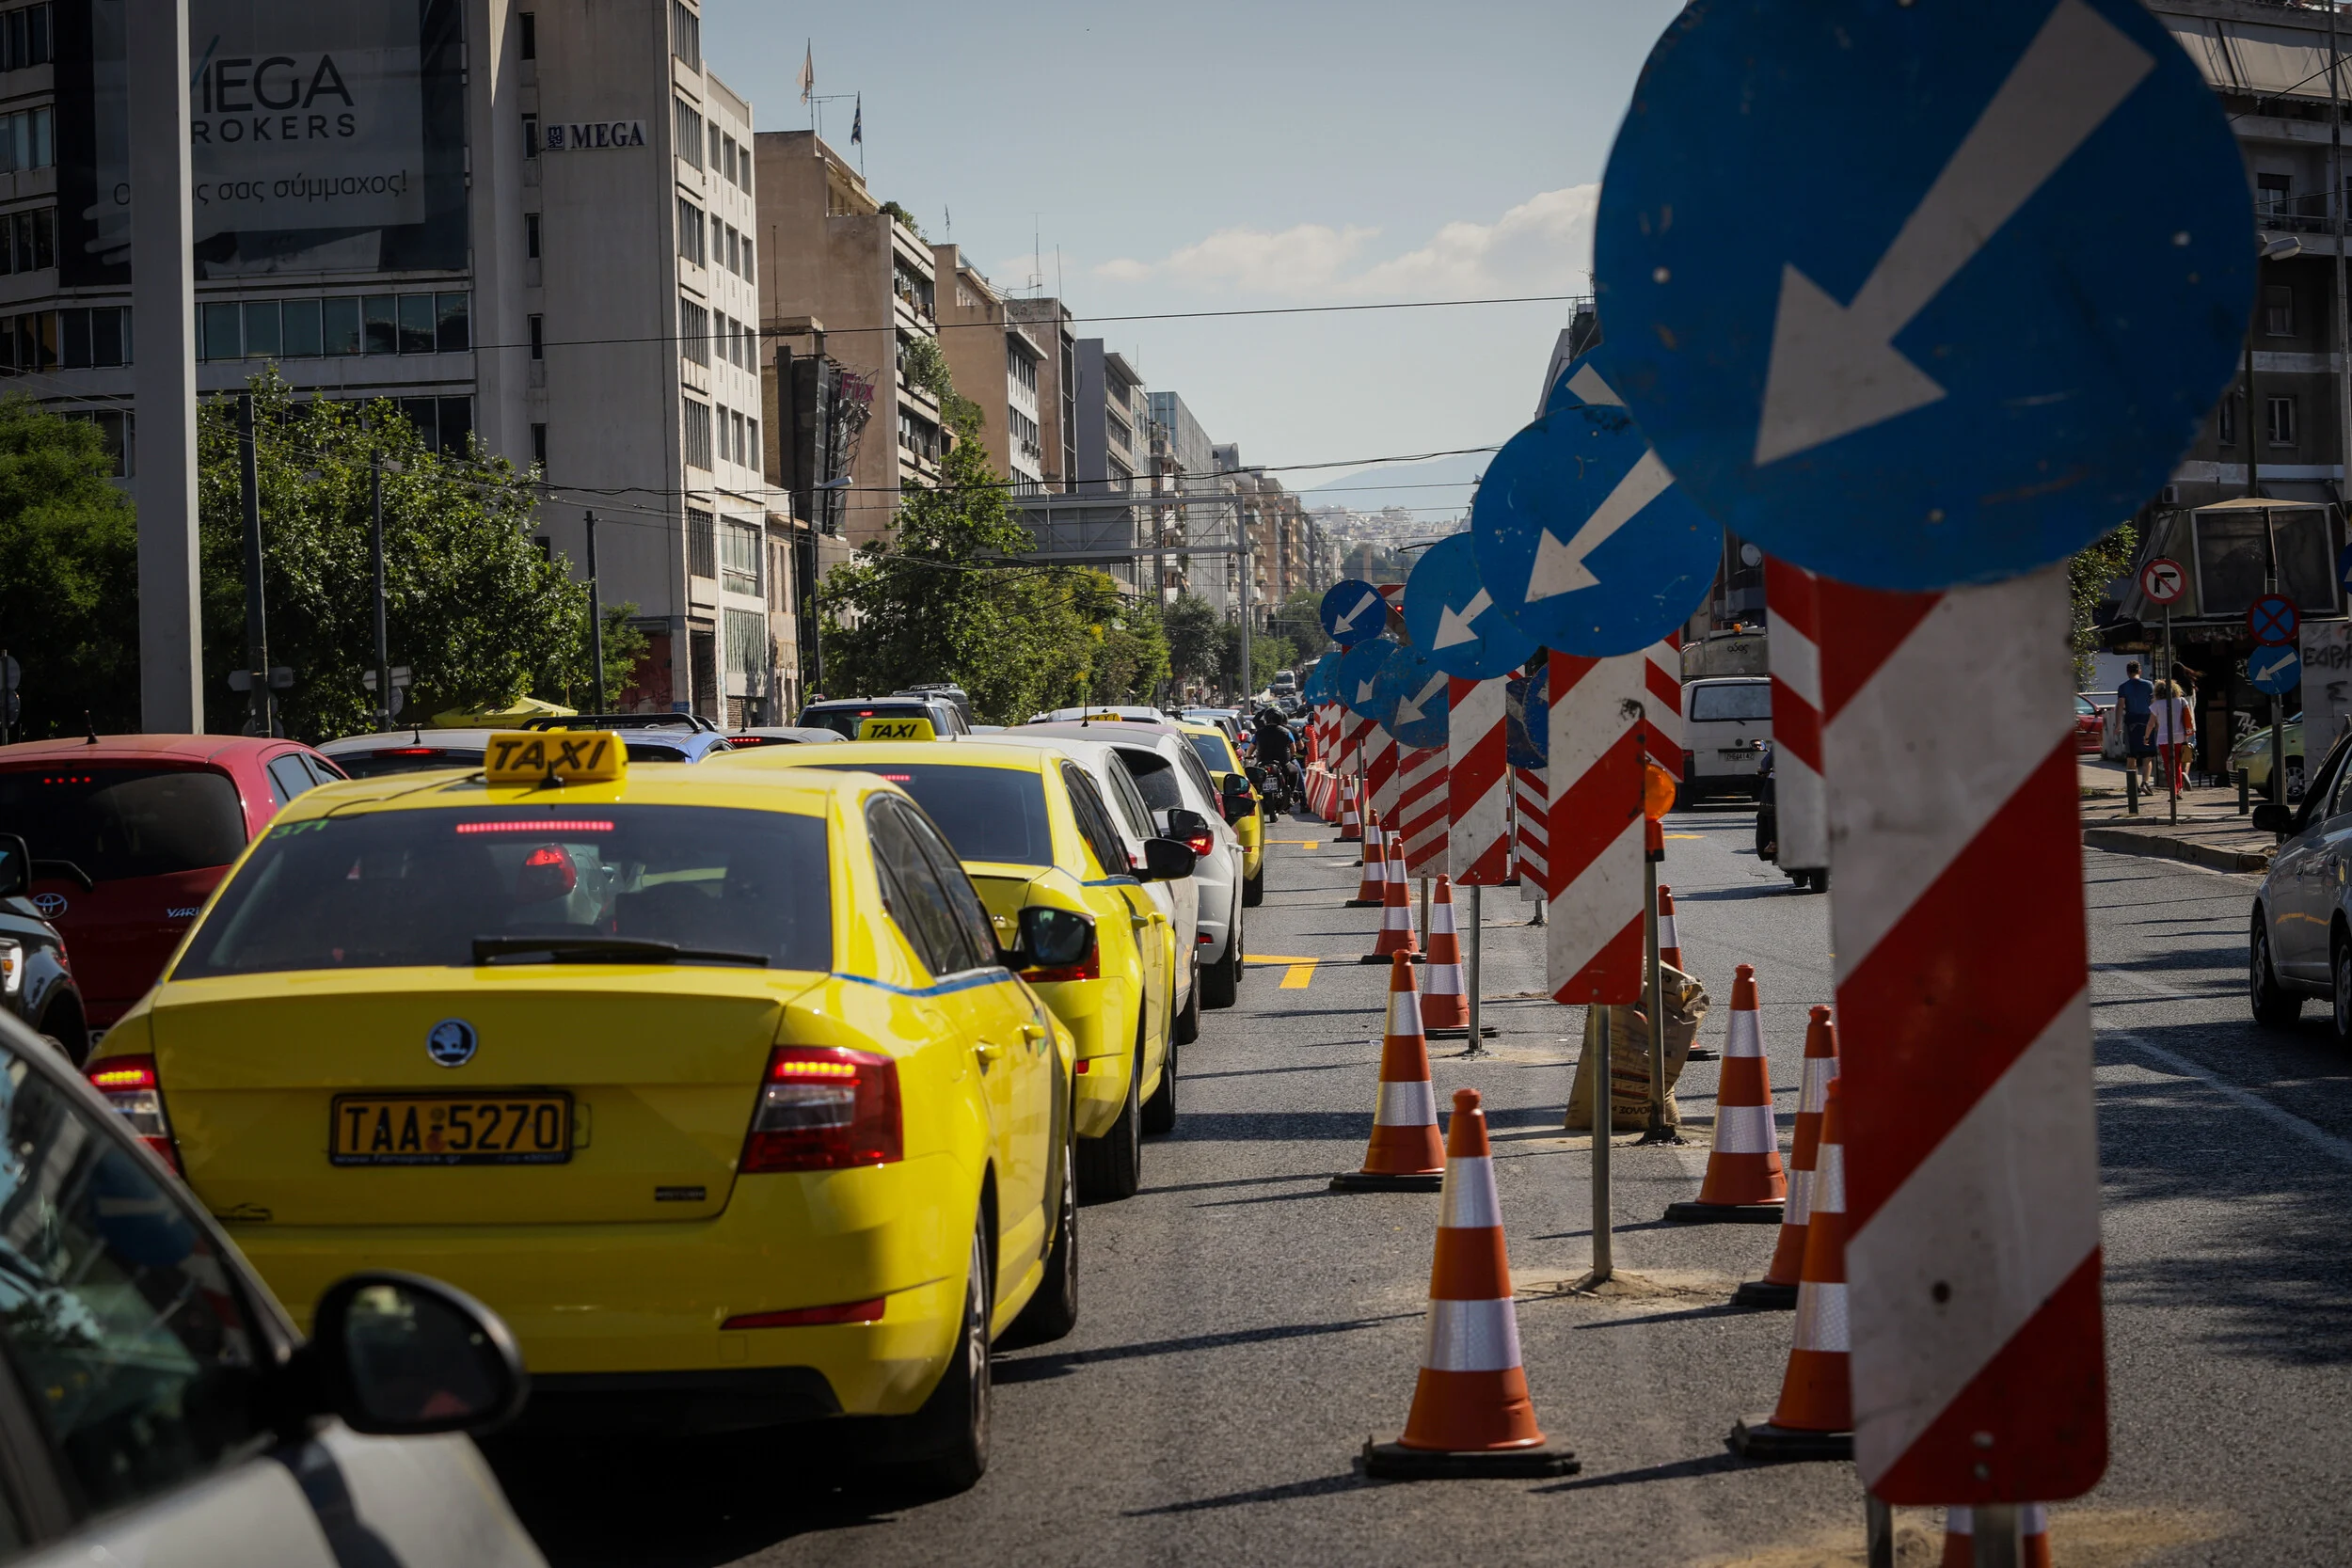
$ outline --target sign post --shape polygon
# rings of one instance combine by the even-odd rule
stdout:
[[[2175,682],[2170,607],[2185,594],[2185,574],[2180,563],[2167,557],[2152,558],[2141,569],[2139,583],[2144,595],[2164,609],[2162,682],[2169,684]],[[2169,822],[2178,823],[2178,782],[2171,769],[2168,768]],[[2127,736],[2127,766],[2131,737]]]
[[[2247,612],[2248,626],[2260,650],[2249,659],[2249,681],[2270,695],[2271,797],[2283,805],[2286,801],[2282,693],[2300,681],[2299,662],[2294,651],[2299,630],[2299,610],[2291,600],[2277,593],[2276,549],[2272,550],[2269,574],[2272,591],[2256,599]],[[2266,659],[2265,654],[2283,649],[2283,656]]]

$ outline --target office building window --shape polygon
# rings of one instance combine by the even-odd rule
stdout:
[[[684,452],[686,465],[707,470],[712,467],[711,410],[709,404],[689,397],[684,399]]]
[[[243,306],[245,357],[278,359],[283,354],[281,331],[280,303],[276,301],[246,302]]]
[[[2293,396],[2271,396],[2266,399],[2268,444],[2274,448],[2291,448],[2296,444],[2297,422],[2296,398]]]
[[[749,466],[749,450],[746,437],[746,422],[743,415],[739,412],[732,414],[733,444],[733,459],[738,466]]]
[[[100,434],[103,448],[113,460],[112,474],[117,477],[132,477],[135,476],[135,417],[130,411],[68,412],[66,417],[85,420],[96,426]]]
[[[761,531],[757,524],[730,518],[726,521],[722,540],[722,586],[728,591],[747,594],[758,594],[761,548]]]
[[[462,292],[437,294],[433,297],[435,315],[435,352],[443,353],[468,352],[470,348],[469,294]]]
[[[706,261],[703,211],[682,196],[676,198],[677,255],[701,266]]]
[[[709,240],[712,262],[723,266],[724,262],[723,230],[725,227],[714,213],[711,217]]]
[[[10,11],[0,22],[0,70],[26,69],[54,61],[53,6],[45,3]]]
[[[0,214],[0,274],[28,272],[55,266],[56,217],[54,207]]]
[[[362,353],[361,301],[358,296],[328,297],[322,302],[322,348],[326,356],[356,356]]]
[[[527,114],[521,117],[524,143],[524,151],[526,158],[536,158],[540,150],[539,120],[538,115]]]
[[[534,361],[544,359],[544,316],[534,313],[528,316],[529,356]]]
[[[2287,285],[2265,285],[2264,292],[2265,333],[2271,336],[2291,336],[2294,331],[2294,296],[2292,288]]]
[[[426,294],[399,295],[399,352],[405,355],[435,353],[437,316],[434,296]]]
[[[397,354],[399,350],[396,299],[392,296],[365,296],[363,300],[363,324],[364,352],[370,356]]]
[[[10,316],[0,316],[0,370],[34,372],[55,368],[58,364],[57,326],[58,311],[38,311]]]
[[[525,214],[526,258],[530,260],[540,260],[542,252],[542,216],[538,214]]]
[[[720,172],[721,162],[722,134],[714,122],[707,127],[708,144],[708,166],[714,174]]]
[[[325,353],[322,301],[315,299],[285,301],[282,308],[282,356],[287,358],[322,357]]]
[[[544,473],[548,466],[548,425],[543,422],[535,422],[531,425],[531,436],[534,465]]]
[[[428,448],[444,454],[462,456],[468,452],[472,430],[470,396],[445,396],[403,398],[395,401],[400,413],[414,426],[421,442]]]
[[[727,260],[727,270],[738,275],[741,276],[741,245],[739,233],[729,225],[725,230],[725,241]]]
[[[65,309],[57,312],[59,361],[64,369],[119,367],[130,362],[129,309],[118,307]]]
[[[466,293],[392,296],[338,296],[274,301],[210,302],[200,307],[199,353],[205,359],[249,357],[286,359],[348,356],[467,352],[470,347],[470,294]]]
[[[54,138],[54,109],[45,105],[0,115],[0,172],[20,171],[52,166],[55,162]]]
[[[759,431],[759,421],[755,418],[747,418],[745,422],[747,433],[747,454],[744,460],[746,466],[755,469],[764,470],[764,452],[760,445]]]
[[[701,70],[699,40],[699,17],[679,0],[673,0],[672,8],[674,55],[693,70]]]
[[[676,155],[693,166],[700,168],[703,134],[703,121],[700,114],[682,99],[674,99],[674,140]]]
[[[686,511],[690,575],[713,578],[717,574],[714,515],[710,512],[689,506]],[[689,400],[690,408],[695,405]]]
[[[679,327],[681,353],[689,360],[707,367],[709,363],[709,319],[706,308],[692,301],[681,299],[679,309]]]
[[[536,40],[535,13],[525,11],[518,14],[518,49],[519,58],[528,60],[536,58]]]
[[[747,696],[764,696],[768,671],[768,637],[765,612],[729,608],[723,611],[726,669],[729,676],[741,678]]]

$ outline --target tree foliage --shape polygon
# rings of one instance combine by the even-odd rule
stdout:
[[[0,398],[0,649],[17,659],[22,669],[20,736],[37,737],[79,732],[87,719],[103,731],[138,728],[136,522],[130,501],[108,479],[114,466],[94,423],[52,414],[28,396]]]
[[[2138,541],[2136,528],[2127,522],[2069,560],[2069,587],[2072,610],[2072,644],[2078,689],[2089,687],[2094,677],[2092,657],[2100,646],[2095,618],[2110,584],[2131,569]]]
[[[294,686],[280,694],[281,722],[289,734],[324,739],[373,728],[373,699],[360,678],[373,664],[373,579],[371,550],[371,459],[382,455],[389,660],[414,672],[403,718],[422,718],[451,707],[501,706],[529,694],[580,707],[606,706],[628,683],[645,641],[625,623],[632,606],[609,610],[604,701],[592,692],[586,587],[539,549],[530,531],[535,502],[533,477],[501,458],[444,456],[429,450],[392,404],[297,399],[273,368],[252,378],[269,660],[294,670]],[[246,722],[246,699],[227,688],[227,673],[246,665],[246,578],[236,400],[214,399],[199,411],[199,506],[208,729],[234,732]]]
[[[1184,680],[1207,680],[1215,677],[1222,665],[1223,627],[1216,610],[1204,599],[1187,593],[1174,601],[1161,616],[1173,673]]]

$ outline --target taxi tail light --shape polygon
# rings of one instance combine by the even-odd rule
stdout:
[[[727,1318],[721,1326],[724,1330],[733,1330],[881,1322],[884,1315],[887,1298],[872,1298],[867,1300],[819,1307],[740,1314]]]
[[[1183,842],[1191,849],[1197,858],[1207,858],[1216,846],[1212,832],[1204,829],[1184,838]]]
[[[739,1170],[744,1173],[843,1169],[899,1161],[903,1156],[902,1117],[897,1062],[882,1054],[835,1047],[775,1046],[771,1053]]]
[[[1099,979],[1101,974],[1099,941],[1090,940],[1086,956],[1075,965],[1030,968],[1021,972],[1022,978],[1031,984],[1055,983]]]
[[[184,1175],[173,1140],[160,1092],[159,1080],[152,1056],[121,1056],[92,1062],[86,1068],[86,1076],[117,1113],[124,1117],[135,1134],[178,1175]]]

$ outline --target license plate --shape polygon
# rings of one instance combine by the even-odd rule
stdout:
[[[333,1100],[329,1163],[338,1165],[439,1165],[568,1163],[572,1144],[570,1095],[546,1091],[522,1091],[504,1095],[343,1095]]]

